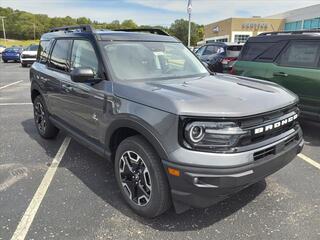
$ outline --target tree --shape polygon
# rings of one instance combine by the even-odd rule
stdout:
[[[39,39],[43,33],[48,32],[49,28],[59,27],[67,25],[90,24],[97,29],[118,29],[123,28],[127,29],[142,28],[159,28],[177,37],[185,44],[187,44],[188,28],[188,21],[181,19],[177,20],[168,28],[161,26],[152,26],[144,25],[138,26],[134,21],[130,19],[122,21],[115,20],[110,23],[94,21],[85,17],[73,18],[69,16],[63,17],[55,17],[51,18],[44,14],[34,14],[24,11],[14,10],[11,8],[4,8],[0,7],[0,16],[5,16],[5,25],[7,38],[26,40],[29,39],[33,39],[34,24],[35,28],[36,38]],[[191,44],[194,45],[203,38],[203,27],[192,22],[191,29],[192,29],[191,36]],[[0,27],[0,37],[3,37],[2,27]]]
[[[134,21],[130,19],[131,20],[124,20],[121,24],[121,28],[129,29],[133,29],[138,27],[138,26]]]
[[[169,29],[169,33],[174,36],[181,40],[185,45],[187,45],[188,39],[188,21],[183,19],[178,19],[172,24],[171,25]],[[203,27],[193,22],[191,22],[191,45],[196,45],[197,42],[203,39],[203,33],[204,32]]]

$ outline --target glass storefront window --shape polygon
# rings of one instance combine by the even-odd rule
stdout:
[[[234,42],[239,43],[245,43],[250,36],[251,35],[235,35],[234,40]]]

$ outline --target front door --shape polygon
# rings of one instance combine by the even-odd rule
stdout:
[[[74,82],[70,79],[61,81],[63,105],[61,106],[64,112],[64,115],[68,115],[70,120],[70,125],[86,136],[97,141],[99,140],[99,124],[103,115],[104,101],[104,92],[98,89],[103,89],[104,81],[94,85]],[[70,72],[75,68],[82,67],[91,68],[94,72],[96,78],[101,78],[99,63],[96,53],[93,46],[89,40],[74,40],[71,53],[70,66]]]
[[[272,79],[270,80],[280,84],[295,93],[299,96],[301,109],[310,116],[316,119],[320,119],[320,70],[319,66],[320,56],[320,41],[300,41],[291,41],[278,58],[276,63],[272,69],[272,74],[268,74]]]

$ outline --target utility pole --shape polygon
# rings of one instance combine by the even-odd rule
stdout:
[[[36,40],[36,27],[35,22],[36,24],[36,19],[34,15],[33,31],[34,40]]]
[[[6,41],[6,35],[5,30],[4,19],[7,17],[1,16],[0,17],[2,21],[3,35],[5,43]]]
[[[188,30],[188,46],[190,49],[191,35],[191,18],[192,4],[192,0],[188,0],[188,4],[187,8],[188,16],[189,23]]]

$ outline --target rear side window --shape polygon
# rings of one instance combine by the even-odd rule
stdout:
[[[203,53],[203,55],[210,55],[219,53],[223,53],[224,52],[224,48],[219,46],[209,45],[208,45]]]
[[[244,47],[242,52],[239,58],[239,60],[248,61],[253,61],[259,56],[262,54],[274,44],[275,43],[246,43]]]
[[[288,41],[280,41],[276,42],[267,42],[251,43],[247,43],[244,47],[242,51],[241,55],[239,59],[245,61],[267,62],[274,62],[282,50],[286,45]]]
[[[41,41],[39,45],[37,56],[38,62],[42,63],[46,63],[48,59],[49,49],[49,45],[50,41],[46,41],[48,40],[44,41]]]
[[[318,42],[308,41],[310,42],[304,41],[294,41],[289,44],[289,45],[281,55],[279,58],[279,65],[286,66],[295,67],[316,68],[317,68],[319,63],[320,49],[320,43]]]
[[[50,65],[50,67],[58,70],[67,72],[69,70],[68,67],[68,58],[72,40],[57,40],[54,46],[51,55],[49,67]]]

